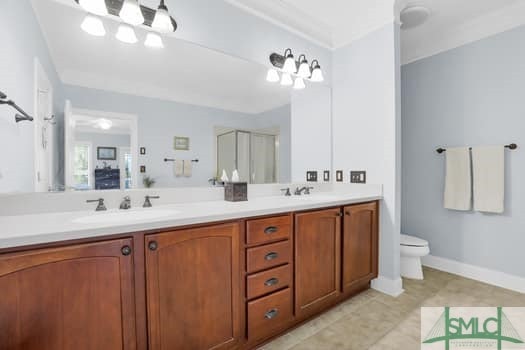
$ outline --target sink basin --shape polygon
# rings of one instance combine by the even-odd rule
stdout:
[[[300,196],[296,196],[290,197],[295,200],[304,201],[329,201],[336,200],[340,199],[337,196],[333,195],[304,195]]]
[[[124,223],[134,221],[150,220],[170,217],[174,215],[180,214],[180,211],[175,210],[155,209],[145,209],[143,210],[138,210],[107,212],[96,212],[91,215],[78,218],[72,220],[73,223],[86,224],[101,224]]]

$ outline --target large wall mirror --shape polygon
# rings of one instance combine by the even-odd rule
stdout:
[[[214,186],[224,171],[230,176],[237,169],[241,180],[254,184],[281,183],[304,180],[306,170],[331,170],[330,88],[321,84],[298,91],[265,81],[269,65],[259,64],[178,39],[177,32],[162,36],[164,48],[153,48],[143,45],[148,30],[141,26],[134,28],[139,41],[132,44],[119,41],[115,36],[120,23],[117,17],[103,17],[106,36],[92,36],[80,28],[87,15],[74,0],[2,0],[0,7],[0,28],[3,34],[0,70],[0,90],[26,112],[34,117],[33,121],[15,122],[16,110],[0,105],[0,193],[131,189],[145,187]],[[154,8],[157,1],[141,1]]]

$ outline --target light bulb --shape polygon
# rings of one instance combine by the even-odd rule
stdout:
[[[284,86],[290,86],[294,83],[293,82],[291,75],[287,73],[283,73],[282,75],[280,84]]]
[[[97,124],[98,128],[102,129],[103,130],[107,130],[111,129],[112,125],[113,125],[112,121],[104,118],[102,118],[97,120]]]
[[[102,21],[100,18],[90,14],[88,14],[83,21],[81,25],[81,29],[87,33],[91,35],[98,36],[105,36],[106,32]]]
[[[133,44],[137,42],[138,40],[135,33],[134,29],[130,26],[126,24],[122,23],[119,27],[116,36],[117,39],[125,43]]]
[[[271,68],[268,71],[266,80],[269,82],[276,83],[274,82],[279,82],[280,78],[278,73],[275,69]]]
[[[283,71],[287,73],[294,74],[297,72],[297,69],[295,60],[293,55],[291,54],[289,54],[286,59],[283,67]]]
[[[125,0],[119,15],[122,19],[125,22],[132,25],[139,25],[144,23],[144,19],[138,0]]]
[[[106,5],[105,0],[79,0],[79,3],[82,8],[86,11],[100,16],[104,16],[108,15],[108,11]]]
[[[306,86],[304,81],[303,78],[299,77],[295,79],[295,82],[293,88],[297,90],[301,90],[305,89]]]
[[[151,48],[164,48],[164,45],[161,37],[159,34],[152,32],[148,32],[146,38],[144,45]]]
[[[154,19],[152,23],[152,28],[160,32],[165,33],[173,32],[175,29],[173,25],[172,21],[167,8],[164,3],[164,0],[162,0],[156,12]]]
[[[313,82],[320,82],[324,81],[324,77],[321,69],[318,65],[313,71],[310,80]]]
[[[298,76],[305,79],[310,77],[311,76],[310,67],[307,61],[305,60],[300,64],[298,72]]]

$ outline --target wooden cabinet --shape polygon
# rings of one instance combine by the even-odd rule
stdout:
[[[132,239],[123,239],[104,242],[49,249],[44,249],[0,255],[0,288],[2,295],[0,299],[0,350],[14,350],[125,349],[136,349],[135,322],[135,309],[133,277]]]
[[[349,206],[344,208],[342,268],[342,282],[343,292],[349,292],[357,285],[377,277],[378,269],[378,237],[377,202]]]
[[[235,223],[149,235],[145,237],[146,251],[146,271],[148,320],[150,350],[187,349],[195,350],[206,349],[224,349],[233,347],[240,339],[240,268],[239,225]]]
[[[336,300],[340,293],[341,219],[341,210],[337,208],[296,214],[295,219],[295,310],[297,317],[305,317],[319,311]]]

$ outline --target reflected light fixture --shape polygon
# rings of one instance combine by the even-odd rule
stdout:
[[[146,36],[146,41],[145,39],[144,45],[151,48],[164,48],[164,45],[161,37],[158,33],[152,32],[148,32]]]
[[[138,0],[124,0],[122,8],[119,14],[123,21],[129,24],[134,25],[138,25],[143,24],[145,20],[140,7]]]
[[[112,128],[113,122],[110,120],[103,118],[96,120],[96,127],[97,127],[103,130],[108,130]]]
[[[279,74],[276,69],[270,68],[268,71],[266,80],[269,82],[276,83],[274,82],[279,82],[280,79]]]
[[[81,29],[87,33],[91,35],[98,36],[104,36],[106,35],[106,31],[103,24],[102,20],[98,17],[88,13],[83,21],[81,25]]]
[[[291,49],[287,48],[284,55],[285,59],[283,70],[285,73],[294,74],[297,72],[297,69],[295,60],[293,55]]]
[[[305,79],[310,77],[311,76],[310,67],[307,60],[305,55],[303,53],[299,58],[299,69],[297,75],[302,78]]]
[[[295,80],[295,82],[293,88],[297,90],[301,90],[305,89],[306,86],[304,81],[303,78],[299,77],[298,76]]]
[[[99,16],[104,16],[108,15],[108,11],[106,5],[105,0],[79,0],[79,5],[86,11],[90,13],[95,14]]]
[[[175,29],[168,11],[168,9],[165,4],[164,0],[161,0],[152,23],[152,28],[162,33],[166,33],[173,32]]]
[[[116,36],[117,39],[125,43],[132,44],[136,43],[138,40],[134,30],[131,26],[127,24],[121,23],[118,29]]]
[[[283,86],[290,86],[294,83],[293,82],[291,75],[288,73],[283,73],[282,75],[280,84]]]
[[[320,82],[324,81],[324,77],[320,66],[318,61],[317,60],[313,60],[311,68],[312,68],[312,74],[310,80],[313,82]]]

